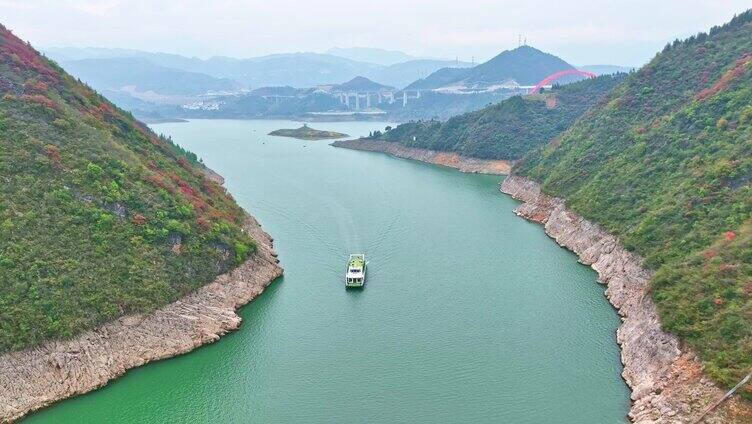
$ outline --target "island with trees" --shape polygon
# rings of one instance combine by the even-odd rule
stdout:
[[[331,131],[327,131],[314,129],[305,124],[297,129],[281,129],[270,132],[269,135],[295,138],[303,140],[313,140],[336,139],[350,136],[347,134]]]

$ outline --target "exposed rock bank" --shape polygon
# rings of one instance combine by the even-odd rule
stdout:
[[[501,186],[501,191],[523,202],[514,212],[520,216],[544,225],[546,233],[562,246],[571,250],[579,256],[581,262],[597,271],[600,282],[607,285],[606,295],[623,319],[617,333],[617,341],[621,347],[621,357],[624,367],[622,375],[632,391],[632,405],[628,416],[634,423],[690,423],[709,404],[723,395],[723,391],[703,377],[701,365],[692,352],[682,346],[677,338],[661,330],[656,307],[649,292],[650,272],[644,268],[640,257],[625,250],[616,239],[597,225],[566,209],[563,200],[542,194],[537,183],[518,176],[508,176]],[[752,407],[736,398],[708,416],[704,423],[752,423]]]
[[[191,294],[152,313],[123,317],[66,341],[53,341],[38,347],[0,355],[0,421],[7,422],[18,419],[31,411],[41,408],[61,399],[88,392],[102,386],[132,368],[154,361],[186,353],[204,344],[213,342],[226,333],[239,327],[242,319],[234,311],[262,293],[271,282],[282,274],[282,268],[278,266],[271,239],[250,216],[245,228],[258,244],[258,252],[230,273],[218,276],[214,281]]]
[[[466,157],[452,152],[442,152],[425,149],[405,147],[398,143],[367,139],[335,141],[332,146],[358,150],[380,152],[403,158],[455,168],[462,172],[471,173],[506,175],[510,173],[512,163],[504,160],[489,160]]]

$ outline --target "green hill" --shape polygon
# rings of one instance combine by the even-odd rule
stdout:
[[[599,77],[562,86],[557,86],[543,94],[522,97],[516,96],[480,110],[451,118],[445,122],[435,121],[421,121],[402,124],[384,133],[381,139],[400,143],[410,147],[416,147],[442,151],[452,151],[467,156],[489,159],[517,160],[528,152],[545,144],[565,130],[590,107],[626,77],[626,73]]]
[[[558,71],[575,69],[574,67],[558,57],[529,46],[525,45],[503,52],[488,61],[470,69],[462,78],[467,83],[485,83],[495,81],[503,81],[507,79],[512,79],[523,85],[534,85],[546,77]]]
[[[53,338],[65,338],[122,315],[154,309],[193,290],[244,260],[255,248],[255,242],[240,230],[246,215],[194,156],[156,134],[73,78],[0,25],[0,251],[0,351],[20,349]]]
[[[729,386],[752,366],[752,11],[747,11],[722,27],[667,46],[653,60],[615,89],[601,106],[591,112],[556,141],[532,154],[514,170],[542,183],[544,192],[565,198],[569,207],[618,236],[626,247],[644,256],[647,266],[655,270],[652,290],[665,329],[678,335],[699,353],[712,377]]]
[[[514,49],[504,51],[493,58],[481,64],[467,69],[455,68],[443,68],[409,85],[406,89],[432,89],[454,84],[475,85],[491,85],[509,80],[514,80],[521,85],[534,85],[548,76],[558,71],[573,70],[573,66],[558,57],[529,46],[524,45]]]
[[[373,81],[367,78],[361,76],[357,76],[352,79],[346,82],[339,84],[333,85],[334,89],[342,91],[376,91],[390,89],[394,88]]]

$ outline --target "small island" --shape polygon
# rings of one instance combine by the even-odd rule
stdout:
[[[269,135],[295,138],[305,140],[312,140],[335,139],[349,137],[349,135],[347,134],[331,131],[318,130],[311,128],[306,124],[296,129],[281,129],[270,132]]]

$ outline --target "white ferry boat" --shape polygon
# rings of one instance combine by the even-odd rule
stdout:
[[[350,254],[348,264],[346,275],[346,288],[359,288],[364,287],[366,275],[366,265],[367,265],[364,254]]]

